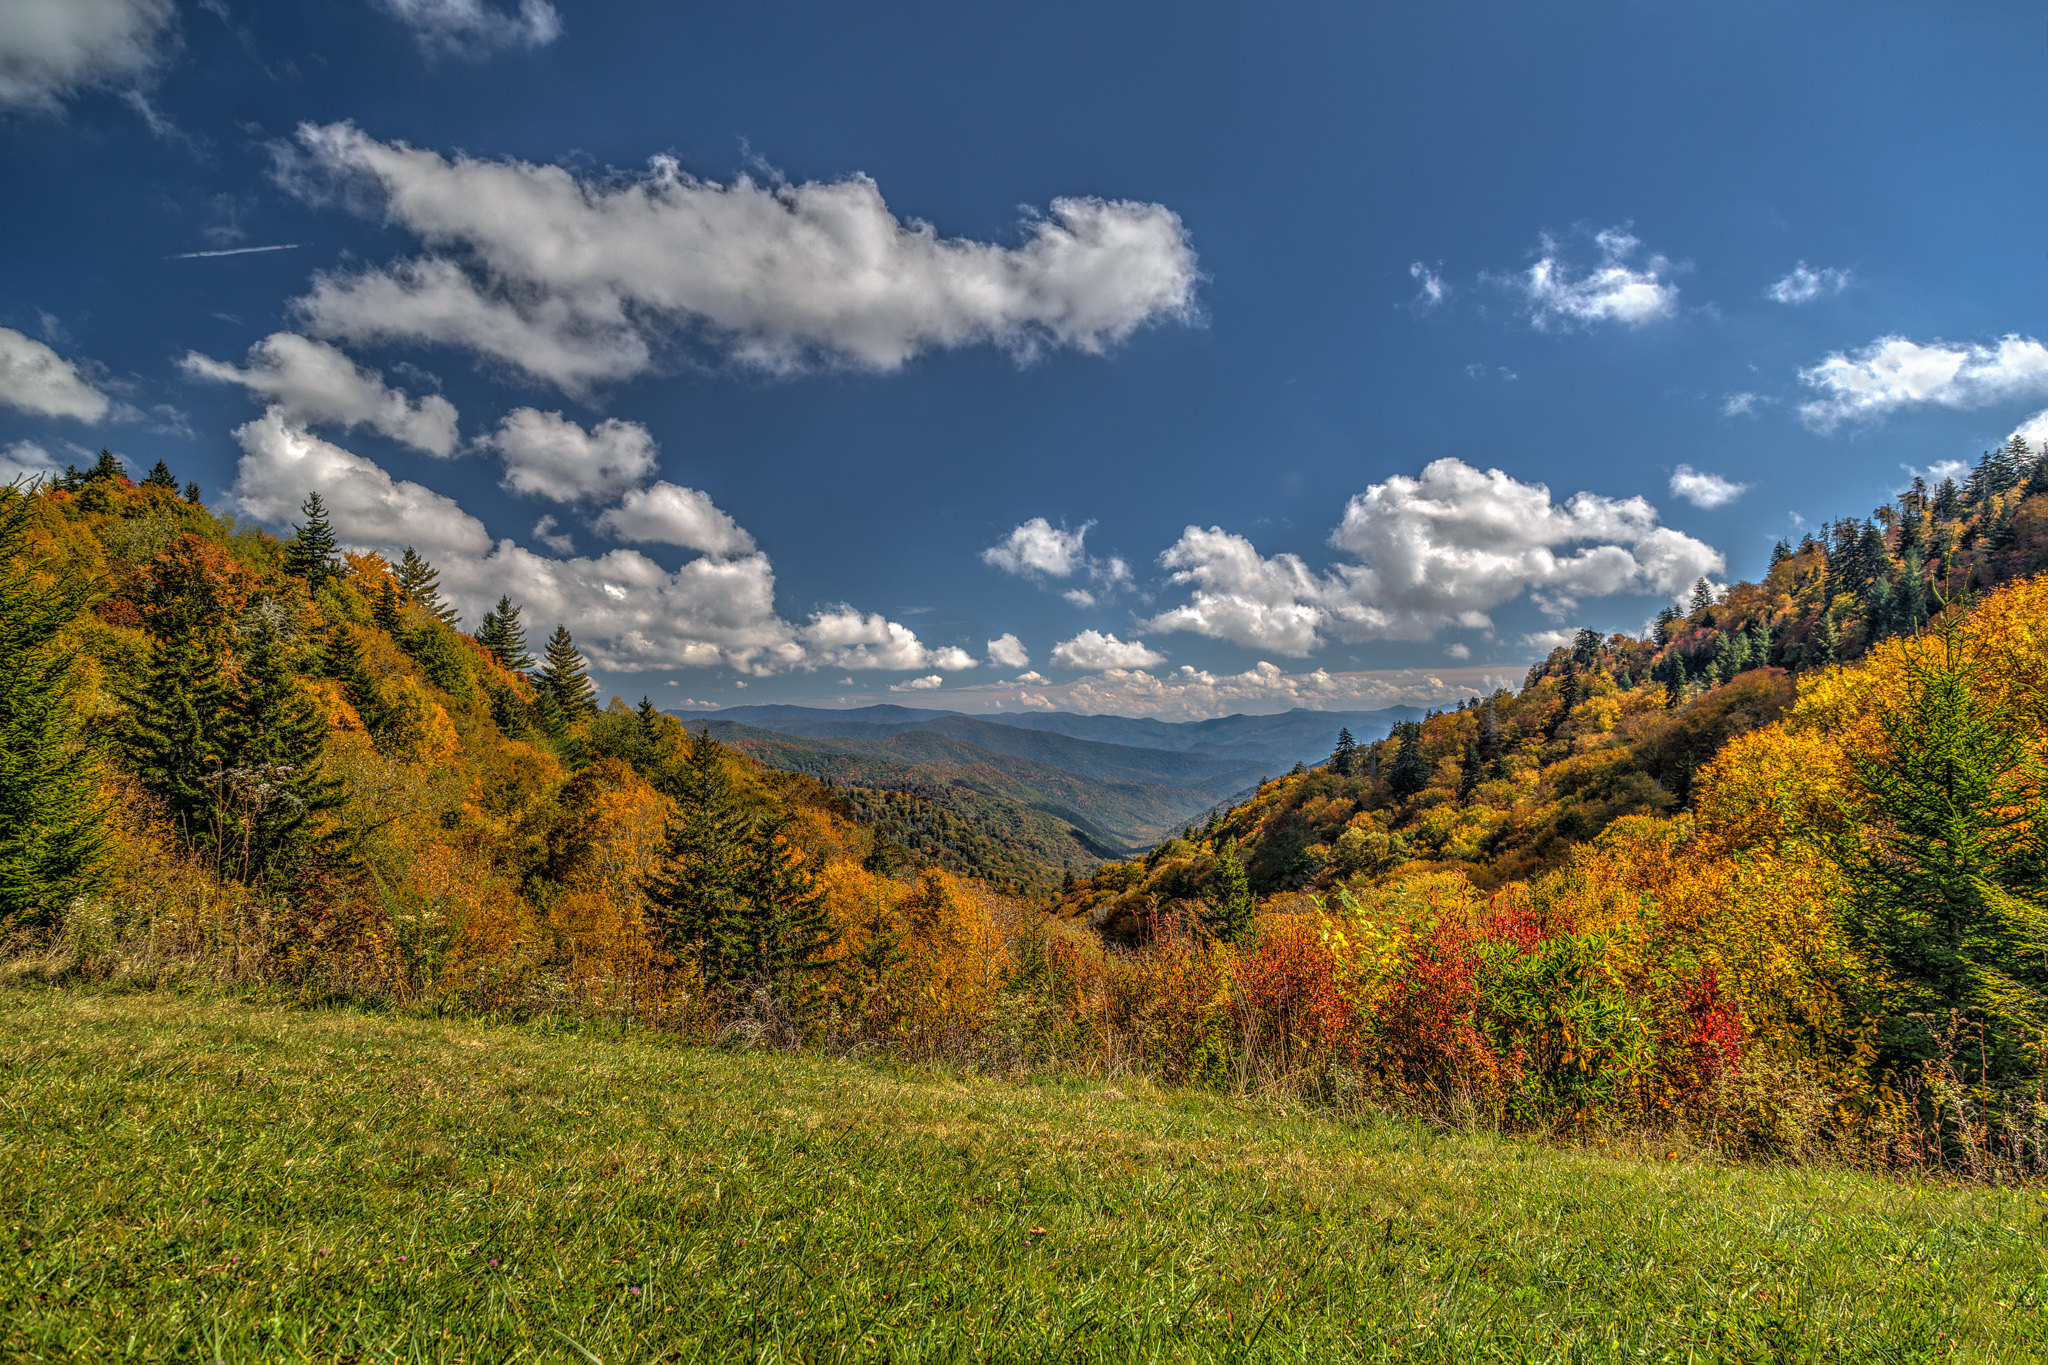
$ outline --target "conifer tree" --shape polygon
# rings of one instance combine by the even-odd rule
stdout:
[[[371,605],[373,618],[380,629],[402,643],[405,632],[404,622],[401,614],[401,600],[398,587],[389,577],[384,577],[380,583]]]
[[[126,698],[129,712],[124,747],[130,766],[144,787],[160,800],[172,822],[195,847],[216,847],[221,815],[219,779],[226,762],[230,692],[223,670],[228,626],[247,602],[246,574],[212,547],[189,537],[181,547],[154,558],[142,573],[142,616],[153,649],[139,687]]]
[[[438,594],[438,573],[412,546],[406,546],[397,574],[398,582],[408,600],[438,620],[452,627],[458,625],[461,618],[453,608],[443,603]]]
[[[337,542],[320,494],[316,491],[309,494],[301,507],[306,520],[295,527],[295,536],[287,547],[286,560],[287,571],[303,579],[316,591],[327,582],[340,575],[336,560]]]
[[[98,794],[96,758],[81,732],[77,700],[76,652],[59,646],[60,631],[84,606],[84,589],[77,581],[44,586],[34,580],[27,537],[33,502],[14,489],[0,488],[0,927],[39,926],[50,922],[73,900],[101,885],[105,813]]]
[[[729,930],[726,953],[729,970],[736,981],[773,990],[787,1005],[801,1005],[808,994],[811,979],[827,965],[828,955],[838,937],[814,863],[790,840],[791,817],[772,815],[755,823],[744,860],[740,914]]]
[[[703,736],[693,744],[690,758],[667,784],[672,807],[665,834],[662,863],[642,884],[661,945],[672,961],[694,966],[707,988],[719,989],[733,982],[738,966],[732,955],[731,937],[741,914],[747,871],[747,844],[753,832],[752,822],[738,801],[726,768],[723,747]]]
[[[1691,590],[1690,603],[1690,612],[1697,613],[1712,606],[1714,599],[1712,588],[1707,578],[1700,576]]]
[[[1888,752],[1853,760],[1866,803],[1855,843],[1842,857],[1851,890],[1849,926],[1853,940],[1883,965],[1886,998],[1879,1013],[1880,1066],[1897,1074],[1935,1057],[1950,1024],[1959,1024],[1972,1052],[1966,1070],[1996,1085],[2037,1074],[2048,1053],[2048,871],[2041,831],[2048,826],[2048,776],[2030,750],[2028,722],[2006,703],[1986,701],[1985,669],[1951,614],[1935,636],[1908,654],[1906,695],[1877,712]]]
[[[318,662],[320,674],[338,681],[348,702],[356,711],[366,730],[374,737],[384,730],[388,719],[382,693],[365,660],[362,645],[352,625],[342,621],[331,629],[323,645]]]
[[[496,608],[486,613],[475,638],[479,644],[492,653],[501,666],[514,673],[525,673],[533,668],[534,660],[528,652],[524,629],[520,622],[520,608],[512,603],[508,596],[501,596]]]
[[[1240,943],[1249,934],[1256,912],[1256,904],[1236,841],[1232,840],[1218,853],[1206,899],[1208,907],[1207,921],[1211,931],[1218,940],[1227,943]]]
[[[178,486],[166,462],[158,460],[149,474],[143,481],[143,486],[163,489],[175,493]]]
[[[1353,774],[1356,760],[1356,741],[1347,727],[1340,727],[1339,733],[1329,766],[1332,772],[1339,776],[1348,777]]]
[[[566,722],[572,724],[596,713],[595,690],[588,677],[581,658],[566,627],[559,624],[547,643],[543,665],[535,681],[536,690],[550,696]]]
[[[202,500],[200,487],[196,481],[188,480],[184,486],[183,491],[184,500],[191,505],[200,505]]]
[[[340,784],[322,769],[327,723],[296,677],[279,615],[258,609],[245,618],[238,684],[228,717],[223,771],[217,781],[228,788],[224,805],[231,822],[223,837],[241,863],[244,880],[276,887],[286,886],[307,860],[332,842],[319,817],[342,804]]]
[[[1428,761],[1423,751],[1423,733],[1421,724],[1409,721],[1396,729],[1397,747],[1388,768],[1388,781],[1395,795],[1404,798],[1414,796],[1427,787],[1431,773]]]

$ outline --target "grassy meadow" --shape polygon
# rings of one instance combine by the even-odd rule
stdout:
[[[224,999],[12,988],[0,1003],[0,1359],[39,1360],[657,1361],[754,1360],[2016,1361],[2048,1357],[2048,1203],[2038,1191],[1896,1183],[1835,1168],[1743,1168],[1624,1143],[1578,1149],[1387,1122],[1345,1122],[1276,1105],[1086,1081],[1009,1082],[818,1057],[686,1049],[639,1036],[349,1012],[311,1012]]]

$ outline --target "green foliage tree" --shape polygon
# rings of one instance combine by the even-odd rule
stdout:
[[[406,546],[397,573],[397,580],[407,599],[431,616],[445,624],[454,627],[460,623],[460,615],[440,599],[438,589],[438,573],[412,546]]]
[[[1248,935],[1256,912],[1256,901],[1235,840],[1227,843],[1217,855],[1206,899],[1208,907],[1207,924],[1216,938],[1227,943],[1237,943]]]
[[[543,664],[535,680],[536,690],[550,696],[566,722],[571,724],[595,714],[597,709],[595,689],[588,677],[582,660],[566,627],[559,624],[547,642]]]
[[[158,460],[149,474],[142,482],[142,486],[162,489],[172,492],[176,492],[178,485],[166,462]]]
[[[305,580],[311,590],[316,591],[326,582],[339,576],[336,539],[322,499],[317,491],[308,494],[301,511],[307,520],[295,526],[295,536],[287,546],[286,565],[288,572]]]
[[[505,669],[515,673],[524,673],[532,669],[534,661],[527,648],[525,633],[520,621],[520,608],[502,595],[496,608],[486,613],[475,637],[478,643],[491,653]]]
[[[231,693],[223,670],[229,622],[238,615],[246,597],[215,551],[189,540],[183,547],[156,557],[144,571],[142,613],[152,650],[139,687],[125,698],[128,714],[123,740],[127,763],[145,788],[160,800],[173,824],[196,846],[213,846],[219,831],[218,777],[227,760],[225,745]]]
[[[1897,1076],[1935,1058],[1944,1046],[1968,1048],[1967,1072],[1996,1085],[2037,1078],[2048,1059],[2048,774],[2032,755],[2026,723],[2008,704],[1986,702],[1985,668],[1952,616],[1907,658],[1907,693],[1878,713],[1888,753],[1855,762],[1863,802],[1856,835],[1840,855],[1852,887],[1848,918],[1850,937],[1884,968],[1877,1017],[1880,1067]]]
[[[27,534],[34,504],[14,487],[0,487],[0,927],[49,924],[67,904],[101,885],[105,811],[99,798],[97,759],[80,730],[75,652],[60,645],[60,633],[85,605],[82,583],[37,584]]]
[[[1348,777],[1353,775],[1356,762],[1356,741],[1347,727],[1341,727],[1329,765],[1332,772],[1340,776]]]
[[[1431,769],[1423,749],[1423,727],[1417,722],[1408,722],[1395,729],[1396,749],[1387,771],[1388,782],[1395,795],[1402,798],[1412,797],[1427,787],[1431,774]]]
[[[327,722],[303,687],[293,666],[280,611],[264,611],[265,602],[244,617],[236,693],[229,709],[222,768],[213,778],[217,801],[225,814],[224,849],[240,862],[242,879],[282,890],[313,857],[333,850],[333,837],[322,825],[320,817],[342,805],[341,785],[322,770]]]

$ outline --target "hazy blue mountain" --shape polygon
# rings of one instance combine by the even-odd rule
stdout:
[[[974,715],[887,705],[844,710],[775,705],[731,708],[703,715],[790,734],[871,738],[915,728],[959,735],[984,748],[995,748],[990,728],[1054,734],[1126,749],[1146,749],[1229,760],[1264,768],[1268,775],[1283,771],[1298,761],[1315,764],[1329,757],[1339,729],[1348,727],[1360,743],[1384,737],[1396,724],[1422,718],[1422,709],[1402,706],[1370,711],[1319,711],[1299,709],[1272,715],[1238,715],[1188,722],[1058,712]],[[1010,746],[1001,750],[1056,763],[1052,749],[1035,755]]]

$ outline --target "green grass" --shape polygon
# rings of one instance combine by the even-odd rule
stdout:
[[[1631,1158],[1389,1124],[1360,1126],[1209,1097],[1075,1083],[1017,1085],[806,1057],[732,1055],[587,1034],[143,995],[0,991],[0,1359],[870,1360],[2018,1361],[2048,1357],[2048,1208],[2037,1193],[1889,1183],[1839,1170],[1771,1169]]]

